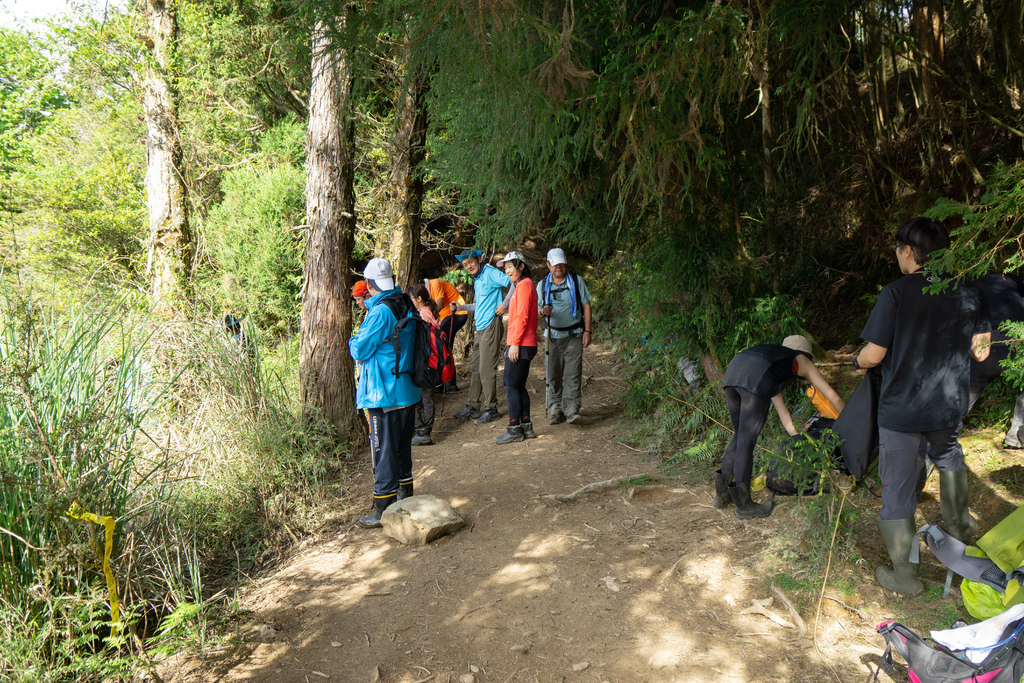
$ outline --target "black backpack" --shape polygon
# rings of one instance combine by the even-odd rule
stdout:
[[[886,641],[886,648],[873,680],[877,680],[880,671],[890,672],[893,664],[891,651],[895,649],[906,662],[910,673],[909,680],[925,683],[1018,683],[1024,673],[1024,638],[1022,634],[1024,619],[1009,623],[998,642],[981,663],[975,664],[951,651],[938,644],[932,645],[900,623],[888,622],[882,624],[876,629]]]
[[[415,325],[414,335],[413,366],[411,372],[413,384],[420,389],[432,390],[436,384],[436,370],[431,367],[431,355],[439,344],[432,344],[432,333],[434,328],[420,317],[407,294],[399,292],[381,299],[380,303],[385,304],[395,317],[397,321],[390,339],[395,352],[395,365],[391,373],[396,377],[402,372],[400,368],[401,356],[400,333],[408,325]],[[439,365],[438,360],[434,359],[434,368]]]

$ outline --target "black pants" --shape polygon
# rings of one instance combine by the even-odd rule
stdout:
[[[416,432],[425,431],[428,435],[431,433],[435,418],[435,407],[433,390],[429,389],[421,389],[421,400],[417,405],[416,409],[415,428]]]
[[[518,360],[514,362],[509,360],[507,347],[505,354],[503,381],[507,400],[509,415],[509,425],[518,425],[524,422],[530,422],[530,398],[526,386],[532,359],[536,356],[537,346],[520,346]]]
[[[733,473],[736,482],[741,485],[749,485],[752,475],[753,451],[758,437],[764,426],[771,404],[770,402],[741,387],[726,386],[725,390],[728,409],[734,432],[733,437],[724,454],[721,470],[723,474]]]
[[[383,497],[396,493],[400,484],[412,482],[411,442],[414,431],[414,422],[415,406],[409,406],[385,412],[382,408],[368,408],[369,417],[371,454],[375,477],[374,493],[376,497]]]
[[[440,328],[446,336],[448,344],[448,349],[450,353],[454,353],[454,347],[455,337],[465,324],[470,316],[467,314],[453,314],[444,318],[440,324]]]

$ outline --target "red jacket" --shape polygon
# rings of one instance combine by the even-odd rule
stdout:
[[[507,334],[507,346],[538,346],[537,330],[538,326],[538,301],[534,284],[530,278],[523,278],[516,286],[509,305],[509,318]]]

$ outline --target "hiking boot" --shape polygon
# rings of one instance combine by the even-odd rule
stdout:
[[[569,414],[565,417],[565,421],[570,424],[574,424],[582,418],[579,412],[574,412]]]
[[[969,514],[968,507],[967,476],[966,470],[948,471],[939,473],[940,485],[940,508],[945,529],[955,538],[969,545],[978,528],[976,520]]]
[[[566,416],[561,412],[557,412],[552,414],[549,420],[549,425],[555,425],[566,422]]]
[[[521,425],[523,436],[527,439],[532,439],[537,438],[537,434],[534,430],[532,426],[532,422],[522,422]]]
[[[729,485],[731,476],[723,474],[719,469],[715,476],[715,484],[716,494],[713,501],[713,507],[716,509],[722,509],[732,502],[732,497],[729,492]]]
[[[474,420],[474,424],[481,425],[494,421],[500,417],[500,413],[495,408],[490,408],[485,411]]]
[[[494,439],[494,442],[499,445],[504,444],[523,441],[525,438],[521,425],[508,426],[506,433],[499,436]]]
[[[455,418],[460,419],[475,419],[481,415],[480,410],[473,405],[467,404],[465,408],[454,415]]]
[[[1024,393],[1021,393],[1016,400],[1012,416],[1010,425],[1005,436],[1003,444],[1003,448],[1018,449],[1024,448]]]
[[[397,495],[397,500],[400,501],[413,496],[414,494],[414,482],[408,482],[406,483],[400,483]]]
[[[382,497],[374,496],[374,503],[375,509],[373,514],[363,517],[358,520],[358,524],[365,528],[378,528],[382,526],[381,519],[382,515],[387,508],[397,500],[397,493],[393,493]]]
[[[747,482],[742,484],[736,483],[729,484],[727,488],[731,498],[736,507],[737,516],[742,519],[760,518],[769,516],[772,512],[774,507],[774,495],[770,498],[768,502],[761,504],[754,502],[750,497],[750,483]]]
[[[908,597],[920,597],[924,591],[924,585],[918,578],[919,564],[911,562],[912,551],[917,549],[916,528],[913,517],[895,520],[879,520],[879,528],[893,567],[877,567],[876,572],[876,579],[883,588]]]
[[[429,432],[421,429],[422,430],[417,430],[411,442],[412,446],[430,445],[433,443]]]

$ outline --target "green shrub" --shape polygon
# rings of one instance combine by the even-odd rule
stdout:
[[[223,200],[210,211],[206,229],[219,280],[213,286],[217,302],[224,308],[246,313],[260,328],[271,327],[280,335],[297,328],[302,274],[301,253],[301,227],[305,220],[305,172],[302,159],[293,157],[299,150],[294,144],[304,133],[290,119],[263,139],[257,163],[230,170],[224,176],[222,186]]]

